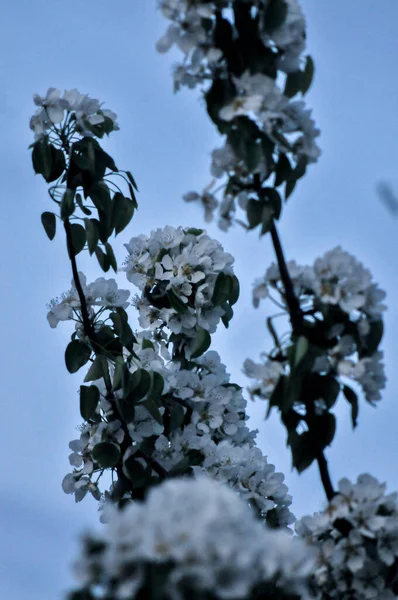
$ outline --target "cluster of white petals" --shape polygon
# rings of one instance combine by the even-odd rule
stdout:
[[[300,266],[294,260],[287,263],[288,272],[296,295],[305,314],[311,314],[317,322],[328,323],[329,315],[333,315],[328,333],[328,338],[337,342],[319,355],[314,362],[313,371],[322,374],[331,373],[343,379],[347,377],[361,386],[367,400],[372,403],[381,398],[380,390],[385,387],[386,379],[384,372],[383,353],[376,349],[370,354],[366,351],[369,340],[382,326],[382,315],[386,307],[383,303],[386,294],[373,281],[370,272],[353,255],[337,247],[316,260],[313,266]],[[247,376],[257,381],[250,389],[253,396],[269,399],[281,375],[290,373],[288,359],[278,352],[275,356],[264,355],[262,362],[256,363],[250,359],[245,360],[244,368]],[[253,291],[253,304],[257,308],[261,300],[271,297],[273,292],[278,292],[278,301],[286,306],[284,291],[279,269],[276,264],[272,264],[266,272],[264,277],[255,281]]]
[[[160,0],[159,4],[163,15],[171,22],[166,32],[157,43],[157,51],[166,52],[175,46],[184,54],[184,61],[174,69],[174,86],[177,91],[182,85],[191,88],[203,83],[217,75],[226,74],[227,70],[225,58],[219,48],[215,46],[214,35],[216,24],[216,13],[220,13],[224,16],[243,0],[215,0],[207,2],[193,2],[189,0]],[[258,16],[261,40],[265,47],[274,53],[276,67],[283,72],[288,73],[296,71],[300,66],[302,55],[305,49],[306,24],[303,14],[297,0],[288,0],[286,18],[280,26],[270,31],[267,22],[267,10],[270,4],[269,0],[257,0],[251,3]]]
[[[96,99],[90,98],[87,94],[83,94],[76,89],[65,90],[62,96],[61,91],[55,88],[49,88],[45,96],[34,95],[34,103],[39,107],[34,115],[30,118],[30,128],[35,132],[35,140],[38,141],[50,131],[54,126],[63,123],[65,116],[73,115],[76,131],[85,136],[91,136],[92,132],[88,127],[102,124],[107,118],[112,125],[112,130],[118,130],[117,115],[110,110],[101,108],[103,103]]]
[[[248,201],[255,190],[253,176],[259,176],[262,181],[268,178],[273,171],[278,155],[290,156],[296,166],[317,161],[321,153],[316,140],[320,133],[304,101],[292,99],[285,89],[286,75],[303,71],[306,30],[305,20],[297,0],[274,2],[267,0],[257,0],[249,3],[245,0],[216,0],[208,2],[193,2],[186,0],[161,0],[160,5],[162,13],[171,22],[165,34],[157,43],[158,51],[165,52],[175,45],[184,55],[184,61],[174,69],[174,86],[176,91],[183,86],[193,89],[197,85],[208,84],[207,93],[214,82],[229,82],[230,88],[225,87],[225,104],[220,105],[222,94],[216,99],[216,116],[211,116],[224,124],[222,132],[229,136],[223,147],[213,150],[211,172],[215,178],[227,178],[222,199],[218,199],[216,193],[209,192],[209,185],[202,193],[190,192],[183,196],[186,202],[196,201],[203,205],[206,221],[210,222],[218,212],[218,226],[225,231],[235,222],[243,224],[236,214],[238,207],[245,210]],[[258,44],[263,46],[260,62],[255,66],[248,64],[231,71],[230,56],[225,56],[218,38],[221,30],[231,28],[231,33],[224,32],[227,38],[237,39],[236,15],[249,4],[258,31]],[[273,12],[285,11],[284,18],[274,25],[268,22]],[[234,144],[229,137],[237,137]],[[254,146],[250,138],[258,140]],[[261,59],[265,63],[260,67]]]
[[[125,308],[130,304],[127,301],[130,295],[129,290],[119,289],[116,281],[113,278],[108,280],[102,277],[98,278],[93,282],[89,284],[86,283],[86,277],[83,273],[79,273],[79,278],[83,293],[85,297],[87,305],[94,315],[93,306],[108,308],[113,308],[120,307]],[[64,293],[59,297],[51,301],[48,306],[49,310],[47,317],[49,323],[52,328],[56,328],[60,321],[72,320],[76,320],[80,321],[79,314],[81,310],[81,304],[74,280],[72,280],[70,290]]]
[[[217,276],[221,273],[228,275],[233,275],[232,265],[234,260],[230,254],[223,251],[221,244],[207,235],[203,230],[167,227],[151,232],[150,237],[143,235],[132,238],[126,246],[129,254],[123,268],[126,272],[127,279],[142,291],[142,296],[135,302],[139,312],[139,323],[144,328],[155,329],[164,324],[173,334],[180,334],[193,338],[199,326],[212,334],[225,313],[225,308],[213,303],[212,299]]]
[[[188,479],[176,479],[170,480],[151,490],[143,503],[134,503],[123,510],[109,509],[107,528],[99,534],[86,536],[82,553],[75,565],[75,575],[79,586],[93,594],[93,598],[111,597],[117,600],[151,597],[154,588],[159,597],[179,600],[198,597],[210,592],[212,598],[234,599],[249,598],[252,592],[266,589],[280,599],[296,594],[304,600],[309,597],[307,583],[314,566],[314,552],[299,539],[293,538],[286,533],[265,528],[242,501],[227,487],[202,476],[196,480]]]
[[[357,483],[353,484],[347,479],[342,479],[339,483],[339,491],[324,511],[311,517],[305,517],[296,523],[296,532],[303,538],[318,548],[317,566],[314,571],[314,577],[318,590],[318,599],[332,599],[347,600],[353,598],[357,600],[393,600],[398,596],[398,510],[396,493],[385,494],[386,486],[367,474],[358,476]]]

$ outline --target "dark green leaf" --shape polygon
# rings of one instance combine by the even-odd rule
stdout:
[[[299,365],[307,353],[309,349],[309,343],[306,337],[304,336],[300,336],[295,344],[295,348],[293,366],[295,368]]]
[[[293,97],[302,90],[303,82],[302,84],[303,78],[303,74],[301,71],[297,71],[288,74],[286,80],[284,92],[284,95],[289,98]]]
[[[136,183],[130,171],[126,171],[126,174],[133,187],[134,187],[137,192],[139,191]]]
[[[231,278],[229,275],[225,275],[222,271],[217,276],[212,297],[212,303],[215,305],[220,305],[229,300],[229,297],[232,291],[232,287],[233,283]]]
[[[249,229],[253,229],[261,222],[264,205],[264,203],[260,201],[253,199],[249,199],[246,209],[247,213],[247,217],[249,225]]]
[[[294,190],[294,189],[296,185],[296,180],[292,179],[286,182],[285,191],[285,200],[287,200]]]
[[[84,222],[86,227],[86,231],[87,243],[90,255],[93,254],[97,246],[99,238],[98,224],[98,220],[93,218],[89,219],[85,217]]]
[[[229,321],[232,319],[233,315],[233,310],[229,303],[223,303],[220,307],[224,310],[224,314],[221,318],[222,322],[227,329],[229,325]]]
[[[191,359],[197,358],[207,351],[211,344],[211,337],[208,331],[200,327],[198,327],[196,331],[196,335],[194,339],[193,343],[191,347]]]
[[[99,402],[100,396],[98,388],[94,385],[88,386],[80,385],[80,412],[82,417],[85,421],[89,421],[95,418],[97,414],[96,411]]]
[[[178,312],[180,314],[186,312],[188,308],[186,304],[175,294],[173,290],[171,290],[171,289],[167,291],[167,296],[170,302],[172,308]]]
[[[273,223],[274,217],[274,211],[271,205],[272,204],[264,204],[263,207],[261,217],[262,226],[261,229],[261,235],[263,235],[267,233],[271,228]]]
[[[75,198],[78,205],[82,212],[87,215],[91,215],[92,213],[92,211],[86,207],[84,206],[82,197],[80,193],[76,193]]]
[[[50,240],[51,240],[55,237],[56,229],[56,217],[54,213],[48,212],[47,211],[42,213],[41,218],[42,223],[46,233]]]
[[[267,186],[264,190],[267,198],[271,205],[275,219],[279,219],[281,213],[282,205],[282,201],[280,195],[276,189]]]
[[[119,446],[117,444],[110,442],[100,442],[93,447],[92,453],[93,459],[103,468],[110,468],[115,467],[118,463],[121,455]]]
[[[203,229],[193,228],[189,228],[185,230],[184,230],[186,234],[191,234],[197,236],[201,235],[202,234],[204,230]]]
[[[238,278],[234,275],[233,275],[231,276],[230,276],[232,280],[232,288],[229,297],[229,302],[231,306],[235,304],[238,301],[240,292],[240,286]]]
[[[136,489],[144,486],[150,477],[151,471],[151,467],[148,465],[144,466],[140,460],[139,460],[133,455],[124,460],[124,471],[127,472],[129,479],[131,480],[133,489]]]
[[[285,21],[287,16],[288,10],[287,3],[283,0],[270,0],[265,11],[264,18],[264,28],[266,32],[271,32],[281,27]]]
[[[358,398],[356,393],[348,386],[344,385],[343,388],[343,393],[345,397],[351,406],[351,414],[352,426],[354,429],[357,425],[357,421],[359,410]]]
[[[282,153],[279,158],[275,171],[275,182],[274,184],[276,188],[285,181],[289,181],[292,169],[290,162],[286,155]]]
[[[315,440],[315,448],[317,444],[316,440],[320,446],[322,450],[331,444],[333,440],[335,434],[336,428],[336,421],[335,416],[331,413],[327,412],[320,415],[316,415],[314,419],[314,431],[310,431]]]
[[[113,269],[116,274],[117,272],[117,264],[115,256],[113,250],[112,246],[107,242],[105,244],[106,251],[109,261],[110,265]]]
[[[63,196],[60,207],[60,215],[62,220],[69,218],[73,213],[75,208],[74,197],[74,191],[69,188],[68,187]]]
[[[130,380],[130,388],[129,399],[131,399],[136,403],[140,400],[145,397],[149,390],[151,386],[151,377],[149,373],[144,369],[140,368],[133,373]]]
[[[378,320],[370,323],[370,331],[364,338],[360,338],[361,343],[360,356],[361,358],[365,356],[372,356],[376,352],[381,341],[383,336],[384,329],[383,320]]]
[[[73,247],[74,255],[76,255],[80,253],[84,247],[86,242],[86,232],[83,226],[79,225],[81,224],[72,223],[70,227]]]
[[[164,379],[159,373],[154,371],[152,374],[152,378],[151,387],[148,396],[149,399],[154,402],[158,402],[163,392],[164,386]]]
[[[87,363],[91,355],[91,350],[86,344],[79,340],[72,340],[68,345],[65,352],[65,361],[67,369],[71,373],[75,373],[83,366]]]
[[[181,476],[185,474],[189,471],[190,467],[190,461],[188,456],[186,456],[178,462],[168,473],[168,477],[177,477]]]
[[[43,138],[43,139],[35,143],[33,147],[32,154],[32,162],[34,170],[36,174],[41,174],[46,181],[47,181],[51,174],[52,168],[52,155],[50,146],[48,142],[47,138]]]
[[[107,254],[104,253],[100,247],[96,247],[98,248],[95,248],[95,253],[98,261],[103,271],[106,272],[109,270],[110,266],[109,258],[108,258]]]
[[[311,57],[308,54],[306,61],[305,69],[303,73],[301,85],[301,90],[303,95],[306,94],[312,83],[314,75],[314,63]]]
[[[85,382],[94,381],[98,379],[109,377],[108,369],[106,360],[102,355],[98,355],[92,363],[84,379]]]
[[[154,350],[155,349],[154,345],[149,339],[145,338],[144,338],[142,342],[142,349],[150,349]]]
[[[297,469],[298,473],[301,473],[309,467],[315,459],[316,455],[316,450],[314,442],[310,432],[306,431],[301,434],[292,431],[289,433],[288,442],[291,448],[293,461],[293,467]]]
[[[134,205],[132,201],[127,198],[121,193],[117,192],[114,196],[113,202],[112,225],[115,230],[115,235],[119,234],[128,224],[131,220],[134,213]]]

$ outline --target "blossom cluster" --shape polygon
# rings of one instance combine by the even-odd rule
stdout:
[[[231,490],[202,476],[196,480],[186,479],[170,480],[151,490],[143,503],[135,503],[120,511],[110,508],[105,532],[86,536],[81,555],[75,565],[75,574],[78,584],[94,598],[112,597],[116,600],[152,597],[155,590],[158,597],[176,599],[203,597],[234,599],[255,597],[264,587],[272,597],[284,598],[296,595],[304,600],[309,596],[307,583],[314,565],[314,552],[301,541],[283,532],[267,529]]]
[[[192,2],[188,0],[160,0],[160,8],[163,15],[172,22],[157,44],[157,51],[166,53],[174,44],[184,55],[184,62],[174,70],[174,86],[177,91],[182,85],[191,88],[217,76],[228,75],[228,67],[226,59],[221,49],[216,44],[217,15],[225,17],[241,0],[215,0],[208,2]],[[267,10],[270,4],[269,0],[260,0],[252,3],[257,14],[260,38],[263,45],[271,52],[277,68],[286,73],[294,72],[298,70],[305,47],[306,28],[305,19],[297,0],[288,0],[285,19],[277,28],[269,29],[267,21]]]
[[[296,530],[299,536],[314,545],[318,550],[317,566],[314,570],[314,576],[320,599],[334,599],[345,600],[351,598],[358,600],[394,600],[398,593],[398,510],[396,493],[385,494],[386,486],[367,474],[358,476],[357,483],[352,483],[347,479],[342,479],[339,483],[339,491],[324,511],[311,517],[305,517],[296,523]]]
[[[174,334],[179,334],[192,338],[196,337],[198,328],[204,329],[210,333],[214,332],[221,318],[231,309],[224,305],[227,298],[222,298],[223,302],[218,302],[214,297],[216,282],[219,275],[228,276],[234,281],[232,266],[234,259],[229,253],[224,252],[220,243],[207,235],[203,230],[167,227],[151,232],[150,237],[143,235],[132,238],[126,246],[128,255],[124,268],[127,278],[142,291],[141,297],[136,299],[136,306],[139,312],[139,322],[142,327],[153,330],[165,326]]]
[[[158,51],[165,52],[175,45],[184,53],[184,61],[174,70],[174,86],[177,91],[182,85],[193,89],[196,85],[209,83],[206,93],[209,114],[221,132],[227,134],[227,139],[222,147],[212,152],[211,174],[217,178],[228,178],[221,201],[208,185],[202,193],[190,192],[183,196],[186,202],[199,201],[203,206],[208,223],[218,210],[220,228],[226,230],[235,222],[242,222],[234,216],[238,207],[246,210],[248,201],[259,193],[254,184],[256,177],[264,181],[272,175],[280,155],[287,166],[286,176],[293,180],[303,173],[295,175],[287,157],[289,155],[299,170],[309,162],[316,162],[321,152],[315,141],[320,132],[303,100],[290,99],[300,90],[304,93],[305,87],[289,91],[289,73],[304,79],[303,54],[305,47],[305,20],[297,0],[274,2],[263,0],[251,3],[232,0],[193,3],[186,0],[163,0],[160,4],[163,15],[172,22],[157,45]],[[257,45],[257,60],[253,62],[245,36],[250,36],[250,44]],[[271,21],[273,11],[279,12],[278,22]]]
[[[117,282],[113,279],[97,278],[94,282],[87,284],[86,276],[80,272],[79,275],[80,284],[88,307],[91,311],[91,315],[95,320],[96,316],[93,307],[112,308],[121,307],[126,309],[129,304],[128,299],[131,291],[118,288]],[[73,320],[80,322],[81,303],[74,280],[72,280],[70,290],[61,294],[61,296],[54,299],[48,304],[49,311],[47,315],[47,319],[51,327],[55,329],[60,321]],[[97,312],[99,316],[102,311]]]
[[[107,121],[110,126],[110,130],[118,130],[117,115],[109,109],[103,109],[99,100],[91,98],[86,94],[83,94],[76,89],[65,90],[62,96],[61,91],[55,88],[49,88],[45,96],[43,97],[37,94],[34,95],[34,104],[39,107],[34,115],[30,118],[30,127],[35,134],[35,140],[37,141],[54,129],[54,126],[63,123],[66,112],[67,117],[71,117],[75,130],[79,133],[85,136],[92,136],[92,126],[100,125]]]
[[[382,314],[386,307],[383,303],[386,294],[373,281],[370,272],[353,256],[340,247],[336,247],[320,258],[316,259],[313,266],[300,266],[294,260],[287,264],[288,272],[303,313],[314,326],[322,327],[327,347],[318,351],[312,367],[313,372],[321,374],[332,374],[343,380],[349,378],[361,386],[367,400],[372,403],[380,399],[380,390],[384,388],[386,380],[382,361],[383,353],[377,348],[382,332]],[[289,372],[288,356],[278,352],[268,356],[259,364],[247,358],[244,366],[247,376],[257,381],[251,388],[252,395],[269,399],[281,375]],[[278,303],[286,307],[285,293],[278,266],[274,264],[268,268],[263,278],[256,280],[253,291],[253,304],[257,308],[261,300],[268,297],[274,300],[272,293],[278,293]]]

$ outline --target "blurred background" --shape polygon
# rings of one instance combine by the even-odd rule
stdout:
[[[131,169],[139,187],[139,210],[128,228],[115,242],[120,264],[125,255],[123,244],[133,236],[165,225],[204,226],[200,207],[183,203],[180,197],[189,190],[201,191],[209,182],[210,151],[222,143],[208,118],[198,90],[173,95],[171,70],[180,53],[158,55],[154,45],[167,26],[153,0],[80,1],[16,0],[4,4],[0,26],[0,127],[0,161],[2,204],[0,223],[2,293],[0,297],[2,319],[0,453],[1,458],[0,499],[0,592],[8,600],[52,600],[63,598],[72,581],[70,567],[82,530],[98,524],[97,503],[88,497],[79,505],[61,491],[61,479],[69,471],[68,442],[78,436],[78,391],[82,375],[69,376],[64,365],[64,351],[72,329],[66,323],[51,331],[46,320],[46,302],[70,287],[71,274],[62,234],[50,243],[40,224],[40,214],[51,206],[44,181],[33,173],[28,146],[33,140],[28,124],[34,109],[32,93],[44,95],[48,87],[74,88],[99,99],[118,114],[120,127],[104,144],[121,168]],[[317,76],[307,98],[322,133],[319,142],[323,154],[318,164],[312,165],[285,207],[280,227],[286,257],[307,265],[337,244],[358,257],[389,295],[384,348],[389,383],[376,410],[361,400],[358,430],[352,433],[348,406],[342,398],[338,406],[338,433],[327,454],[334,483],[344,476],[354,478],[364,470],[387,482],[390,490],[398,489],[397,456],[398,390],[397,357],[398,221],[378,182],[383,181],[392,199],[397,188],[398,124],[398,80],[396,76],[398,4],[393,0],[301,1],[308,21],[308,49],[315,61]],[[274,257],[269,239],[236,228],[225,235],[213,225],[206,228],[236,257],[236,270],[243,292],[230,328],[215,335],[215,345],[235,382],[246,386],[241,364],[271,346],[264,320],[274,308],[264,303],[255,311],[251,304],[252,279],[261,276]],[[258,443],[276,469],[284,472],[293,498],[293,511],[298,516],[321,509],[325,501],[316,466],[299,477],[292,471],[283,428],[277,415],[264,422],[265,405],[248,401],[252,427],[259,429]],[[91,281],[102,274],[95,262],[80,256],[80,267]]]

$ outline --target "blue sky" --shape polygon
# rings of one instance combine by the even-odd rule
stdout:
[[[119,166],[132,170],[140,189],[138,212],[129,229],[114,245],[124,259],[123,243],[133,236],[166,225],[204,225],[199,209],[180,200],[185,191],[202,189],[209,181],[210,151],[221,143],[206,115],[198,91],[173,94],[170,70],[178,54],[158,55],[153,47],[167,25],[156,10],[156,0],[78,1],[16,0],[4,6],[0,26],[0,72],[4,83],[0,92],[2,203],[1,234],[2,333],[0,446],[2,455],[0,509],[0,591],[6,600],[52,600],[61,598],[72,581],[69,568],[79,534],[84,528],[97,523],[96,503],[86,499],[79,506],[61,491],[60,483],[68,468],[68,442],[76,437],[79,420],[77,393],[82,376],[67,374],[62,356],[71,331],[67,325],[51,331],[46,322],[46,302],[69,287],[71,275],[62,235],[50,244],[41,228],[40,214],[50,206],[43,179],[34,176],[27,147],[33,139],[27,123],[34,110],[32,95],[53,86],[63,89],[75,87],[99,99],[118,114],[121,129],[105,143]],[[306,264],[338,244],[361,259],[388,294],[384,348],[387,363],[388,385],[377,410],[361,402],[359,428],[352,434],[347,406],[340,400],[337,438],[328,453],[333,480],[367,471],[388,482],[390,490],[398,489],[398,474],[396,469],[398,409],[396,395],[398,387],[395,340],[397,336],[398,223],[379,201],[374,187],[381,178],[397,184],[398,130],[396,60],[398,49],[396,30],[398,7],[396,1],[350,0],[321,1],[302,1],[308,20],[309,50],[316,62],[316,81],[307,98],[322,132],[320,143],[324,155],[309,171],[284,210],[280,230],[287,257]],[[236,258],[236,270],[244,290],[229,330],[217,334],[215,345],[236,382],[246,384],[240,367],[247,356],[254,358],[270,345],[264,324],[269,306],[255,312],[250,301],[251,281],[262,274],[273,258],[269,240],[236,229],[225,235],[212,225],[208,229]],[[322,507],[324,498],[315,466],[300,477],[291,472],[284,431],[276,417],[264,422],[264,405],[259,402],[248,404],[253,426],[259,428],[258,443],[278,469],[283,471],[294,498],[293,509],[298,516]],[[91,279],[101,275],[93,262],[83,259],[80,266]]]

